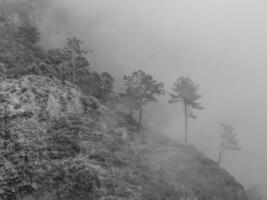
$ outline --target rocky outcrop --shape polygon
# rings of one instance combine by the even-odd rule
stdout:
[[[85,98],[79,89],[73,85],[67,83],[63,84],[58,80],[53,80],[46,77],[29,75],[16,80],[14,79],[2,79],[0,82],[0,89],[1,109],[2,111],[5,105],[9,106],[8,107],[9,115],[14,117],[17,116],[26,116],[38,120],[57,119],[65,116],[71,114],[82,114],[92,105],[96,103],[95,99],[91,97],[86,102],[88,105],[85,104]]]

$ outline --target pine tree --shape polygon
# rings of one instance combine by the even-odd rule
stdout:
[[[234,130],[232,126],[225,124],[221,124],[221,125],[223,131],[221,135],[221,139],[222,139],[219,149],[219,151],[218,164],[220,165],[224,154],[227,149],[230,150],[240,150],[241,148],[238,141],[237,142],[236,136],[237,136],[234,132]]]
[[[183,104],[184,108],[184,112],[185,132],[185,144],[188,144],[188,122],[189,118],[196,119],[196,117],[192,112],[191,110],[194,109],[202,110],[203,108],[198,101],[201,97],[198,92],[198,86],[194,84],[190,78],[180,77],[176,82],[173,89],[174,93],[169,93],[171,98],[168,103],[173,103],[180,102]]]
[[[77,64],[77,60],[83,56],[83,55],[88,53],[89,52],[85,50],[80,46],[84,43],[83,42],[75,37],[71,38],[69,38],[68,37],[67,42],[64,48],[64,52],[66,56],[70,61],[72,68],[72,83],[75,84],[76,82],[76,76]]]
[[[140,111],[139,112],[139,118],[138,122],[139,126],[139,130],[140,130],[142,125],[143,111],[143,107],[147,104],[153,102],[157,102],[157,96],[164,95],[165,93],[163,87],[164,89],[164,84],[160,83],[153,79],[153,77],[140,70],[134,72],[129,76],[124,76],[124,79],[126,88],[125,93],[121,94],[129,103],[130,113],[134,110]]]

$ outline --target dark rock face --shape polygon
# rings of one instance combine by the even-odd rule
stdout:
[[[91,97],[83,96],[78,88],[70,84],[63,84],[59,81],[39,76],[26,76],[19,79],[3,79],[0,83],[0,110],[2,115],[7,104],[12,126],[11,134],[16,135],[18,143],[23,143],[23,147],[34,146],[35,150],[42,147],[42,151],[47,152],[46,157],[49,161],[49,169],[54,166],[53,173],[49,170],[42,174],[38,170],[31,172],[43,178],[41,182],[27,183],[33,189],[23,198],[28,199],[38,196],[38,199],[45,199],[54,200],[58,199],[91,200],[97,199],[102,200],[207,200],[246,200],[244,189],[236,180],[214,162],[208,159],[193,147],[185,146],[163,136],[155,134],[148,130],[141,134],[137,133],[137,123],[125,113],[117,113],[99,104],[97,100]],[[3,167],[9,167],[10,163],[3,162],[0,167],[0,185],[7,178],[3,172]],[[46,182],[54,186],[45,188]],[[5,191],[0,189],[0,196]],[[42,164],[47,166],[47,161]]]

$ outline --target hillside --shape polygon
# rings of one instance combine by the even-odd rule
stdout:
[[[18,79],[1,79],[0,84],[1,137],[0,180],[0,199],[6,200],[11,199],[82,200],[90,199],[113,200],[229,200],[246,200],[244,189],[233,177],[214,162],[208,159],[192,146],[185,146],[162,135],[156,134],[147,129],[143,129],[142,133],[138,133],[136,121],[125,113],[112,110],[102,105],[93,97],[84,96],[78,88],[68,82],[64,83],[41,76],[28,75]]]

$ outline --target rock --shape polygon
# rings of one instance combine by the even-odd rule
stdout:
[[[41,120],[48,119],[52,120],[60,118],[69,115],[78,114],[82,114],[86,112],[87,107],[93,106],[90,104],[86,105],[82,102],[83,96],[80,90],[76,86],[70,85],[65,85],[58,81],[53,80],[46,77],[32,75],[28,75],[16,80],[17,79],[7,79],[0,81],[0,91],[1,101],[5,101],[9,103],[8,104],[9,115],[13,117],[22,116],[26,113],[32,113],[31,118],[38,120],[41,116]],[[4,106],[1,103],[0,108]],[[98,100],[94,100],[95,102]]]

